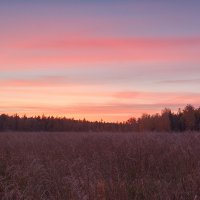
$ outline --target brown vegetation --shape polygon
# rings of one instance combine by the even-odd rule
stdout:
[[[95,200],[118,199],[122,200],[131,199],[163,199],[180,199],[197,200],[200,196],[200,134],[193,132],[179,134],[167,133],[76,133],[72,132],[64,133],[48,133],[24,132],[18,133],[6,132],[0,133],[0,199],[5,200],[16,200],[20,199],[33,200],[52,200],[60,200],[64,199],[81,200],[88,199]]]

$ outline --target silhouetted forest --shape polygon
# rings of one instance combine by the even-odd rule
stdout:
[[[179,109],[177,113],[173,113],[170,109],[166,108],[162,110],[161,114],[153,114],[155,115],[144,114],[139,118],[131,118],[125,122],[116,123],[112,123],[101,121],[92,122],[85,120],[66,119],[65,117],[61,118],[51,116],[51,117],[42,116],[30,117],[25,116],[21,117],[16,114],[11,116],[4,114],[0,114],[0,131],[53,131],[73,131],[77,132],[80,131],[84,132],[93,131],[97,132],[104,131],[112,132],[116,131],[123,132],[135,131],[139,132],[150,131],[158,131],[156,132],[165,131],[169,132],[172,131],[176,132],[191,131],[200,131],[200,108],[195,108],[191,105],[187,105],[183,110]]]

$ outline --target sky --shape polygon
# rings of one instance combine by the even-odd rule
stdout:
[[[134,0],[130,1],[108,0],[95,1],[89,0],[82,1],[78,0],[69,1],[59,0],[0,0],[0,113],[15,114],[31,116],[41,114],[80,119],[86,118],[93,121],[102,119],[109,122],[125,121],[132,117],[138,117],[145,113],[153,114],[158,113],[166,107],[175,111],[179,108],[183,108],[187,103],[198,107],[200,100],[200,4],[199,0],[162,0]]]

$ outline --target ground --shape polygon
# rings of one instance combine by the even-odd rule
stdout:
[[[92,199],[106,200],[147,199],[159,199],[163,200],[168,199],[179,199],[196,200],[200,198],[200,133],[191,132],[185,133],[82,133],[54,133],[4,132],[0,134],[0,199],[5,200],[16,200],[20,199],[31,200],[57,200],[68,199],[77,200]]]

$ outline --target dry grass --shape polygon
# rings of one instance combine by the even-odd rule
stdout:
[[[159,200],[171,199],[198,200],[200,196],[200,133],[173,134],[161,133],[94,133],[0,133],[0,199],[5,200],[16,200],[20,199],[31,200],[38,200],[42,199],[55,200],[69,199],[76,200],[94,200],[121,199],[119,200],[134,199],[161,199]]]

